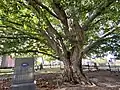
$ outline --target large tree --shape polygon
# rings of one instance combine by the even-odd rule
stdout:
[[[64,65],[64,80],[69,82],[85,84],[91,84],[90,82],[84,74],[82,68],[82,58],[88,55],[90,55],[90,53],[100,51],[98,47],[110,47],[105,44],[109,44],[113,41],[115,42],[112,46],[116,45],[120,46],[119,44],[120,40],[119,30],[120,22],[119,24],[120,16],[120,1],[118,0],[1,0],[0,3],[0,41],[1,45],[0,46],[0,50],[1,54],[14,53],[20,53],[18,52],[25,53],[32,52],[45,54],[51,56],[60,60],[63,61]],[[118,41],[115,40],[117,37]]]

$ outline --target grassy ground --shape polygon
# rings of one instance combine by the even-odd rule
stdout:
[[[59,68],[57,67],[53,68],[55,67],[50,68],[48,67],[46,68],[45,68],[41,70],[35,70],[35,74],[44,73],[61,73],[63,71]],[[13,74],[14,70],[12,69],[0,69],[0,75]]]
[[[34,71],[37,73],[61,73],[63,71],[59,68],[43,68],[45,69]]]
[[[39,73],[37,74],[42,73],[61,73],[63,70],[60,69],[60,66],[51,66],[51,69],[50,66],[44,66],[43,68],[45,69],[40,70],[36,70],[36,67],[35,69],[35,73]],[[0,75],[9,74],[13,74],[14,70],[12,69],[0,69]],[[101,69],[109,69],[109,67],[108,66],[104,67],[102,65]],[[85,68],[87,69],[89,67],[86,66]],[[115,67],[116,66],[112,67],[114,70]],[[119,66],[115,68],[120,68]],[[100,68],[99,66],[98,68]],[[93,68],[94,68],[94,67],[93,66]]]
[[[0,69],[0,75],[9,74],[13,74],[13,69]]]

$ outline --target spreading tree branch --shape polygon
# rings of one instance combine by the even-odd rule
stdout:
[[[44,30],[41,29],[41,27],[37,27],[39,28],[39,33],[40,33],[45,37],[48,42],[50,47],[54,50],[55,50],[55,51],[58,55],[62,54],[62,51],[59,44],[56,42],[54,35],[50,30],[51,30],[51,28],[49,28],[50,23],[48,21],[46,17],[47,23],[48,24],[49,23],[48,27]],[[36,4],[30,3],[35,10],[36,10],[39,15],[37,15],[38,19],[41,12],[39,11],[41,10],[40,7],[35,5]],[[41,26],[40,21],[38,22],[38,26]],[[43,20],[45,17],[46,16],[43,16]],[[52,31],[54,30],[52,27]],[[35,3],[35,2],[34,1],[34,3]]]
[[[63,7],[60,3],[60,1],[54,0],[53,1],[52,7],[57,16],[61,19],[60,20],[64,26],[62,27],[64,27],[64,31],[65,35],[69,36],[68,35],[70,34],[69,29],[67,18],[68,18]]]
[[[42,7],[42,8],[46,10],[53,16],[58,19],[60,18],[46,6],[42,4],[43,3],[38,0],[34,0],[36,3],[37,4]]]
[[[36,40],[40,40],[38,38],[26,36],[13,36],[15,35],[11,36],[8,36],[0,35],[0,38],[13,39],[17,39],[21,38],[19,39],[23,38],[27,38]]]
[[[40,39],[28,33],[24,32],[24,30],[21,30],[10,25],[5,26],[7,25],[0,25],[0,27],[5,28],[10,28],[14,30],[19,31],[22,33],[24,34],[22,35],[28,35],[29,37],[27,38],[35,39],[36,40],[40,40]],[[15,39],[13,38],[18,38],[20,36],[18,35],[17,37],[7,37],[12,39],[12,38]],[[8,38],[4,36],[3,36],[0,36],[0,38]],[[24,37],[23,36],[23,38],[24,38]]]
[[[26,53],[24,54],[29,53],[39,53],[50,56],[54,58],[59,59],[58,57],[53,55],[46,52],[35,50],[12,50],[10,51],[6,51],[0,52],[1,55],[3,55],[11,53]]]
[[[85,30],[88,30],[88,27],[93,20],[98,16],[101,15],[102,12],[106,10],[105,9],[111,5],[112,3],[116,1],[117,0],[105,0],[107,1],[102,1],[102,2],[93,12],[84,23],[82,28]]]
[[[63,50],[64,54],[67,54],[67,50],[65,44],[64,45],[62,37],[57,31],[51,24],[47,17],[46,16],[46,20],[49,27],[50,32],[52,32],[55,36],[56,34],[56,40],[59,41],[57,42],[61,44],[58,46],[61,46]]]
[[[101,44],[101,43],[107,39],[113,38],[117,36],[113,36],[113,37],[106,37],[107,36],[114,32],[115,30],[120,29],[119,27],[115,28],[105,33],[105,34],[100,37],[100,38],[89,45],[87,47],[85,47],[85,49],[82,51],[85,53],[89,52],[93,48],[97,45]],[[105,38],[106,37],[106,38]]]

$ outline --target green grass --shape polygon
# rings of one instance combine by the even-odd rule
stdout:
[[[98,58],[93,60],[91,60],[97,63],[98,64],[106,64],[107,62],[107,60],[106,59]]]
[[[63,71],[59,69],[61,68],[44,68],[44,69],[36,71],[36,73],[61,73]]]
[[[0,69],[0,73],[3,72],[7,73],[8,72],[13,72],[13,69]]]
[[[13,69],[0,69],[0,75],[9,74],[13,74]]]
[[[61,68],[55,67],[57,68],[45,68],[41,70],[35,71],[35,73],[61,73],[63,71],[59,69]],[[0,75],[13,74],[14,70],[12,69],[0,69]]]

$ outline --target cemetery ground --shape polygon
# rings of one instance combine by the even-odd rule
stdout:
[[[111,72],[106,70],[94,71],[85,71],[85,73],[89,78],[95,85],[90,86],[84,85],[73,85],[68,83],[62,82],[61,76],[62,74],[61,75],[62,70],[59,68],[44,68],[43,70],[37,71],[35,73],[36,86],[36,90],[120,90],[119,87],[120,89],[120,72]],[[10,90],[11,82],[11,77],[12,77],[10,73],[8,74],[1,74],[0,77],[0,90]]]

